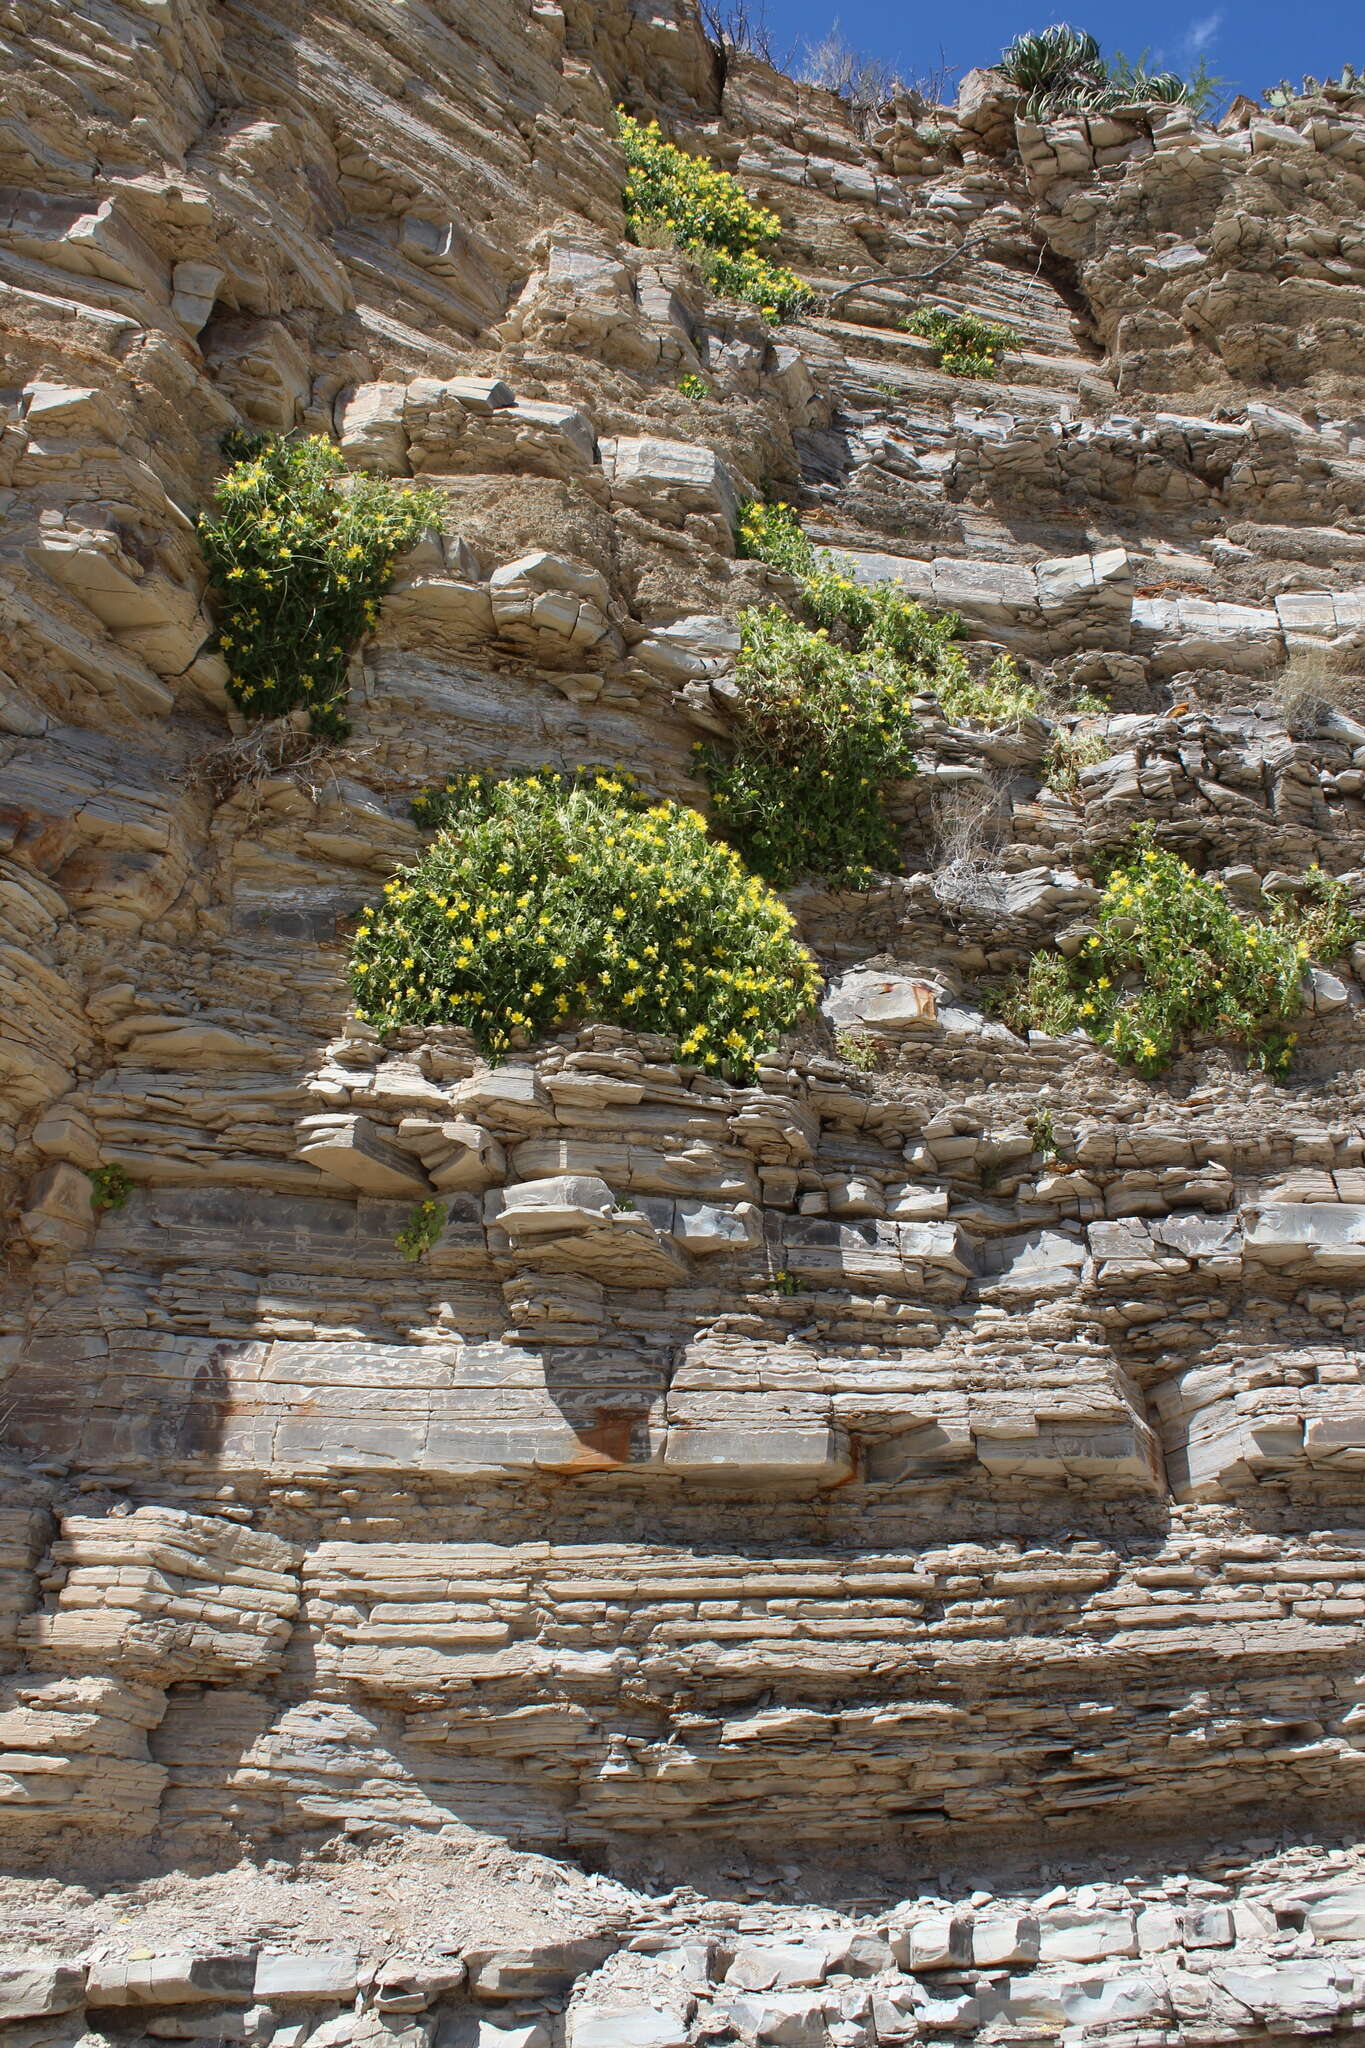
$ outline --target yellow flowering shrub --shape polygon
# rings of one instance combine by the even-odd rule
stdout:
[[[732,175],[666,141],[656,120],[645,125],[618,108],[618,128],[626,159],[627,179],[623,194],[628,233],[635,242],[655,240],[661,231],[698,259],[709,284],[720,295],[753,303],[771,323],[796,316],[811,303],[813,295],[788,268],[770,263],[765,253],[780,236],[779,217],[751,201]]]
[[[595,1020],[672,1038],[685,1059],[739,1078],[811,1004],[820,986],[819,970],[794,935],[792,914],[731,850],[711,839],[699,814],[672,802],[650,802],[620,771],[569,778],[547,771],[500,781],[473,775],[421,796],[413,813],[437,834],[418,861],[388,882],[381,902],[361,915],[349,971],[358,1014],[382,1030],[402,1024],[462,1024],[489,1056],[576,1024]]]
[[[409,547],[436,515],[437,499],[428,491],[403,489],[383,477],[347,474],[338,450],[326,439],[278,440],[234,434],[225,439],[225,452],[236,458],[217,484],[217,508],[197,522],[200,542],[210,573],[217,628],[215,643],[227,660],[231,700],[248,716],[273,719],[303,705],[308,711],[312,730],[329,737],[345,736],[346,665],[360,635],[373,624],[397,554]]]
[[[119,1210],[125,1206],[132,1192],[134,1183],[124,1168],[115,1163],[90,1170],[86,1173],[92,1188],[91,1202],[92,1210],[97,1214],[107,1210]]]
[[[426,1200],[413,1205],[406,1221],[394,1239],[395,1247],[407,1263],[418,1263],[438,1241],[447,1221],[448,1214],[446,1206],[438,1200]]]
[[[799,578],[813,576],[817,565],[816,551],[804,532],[794,508],[784,501],[768,502],[750,499],[741,506],[736,529],[736,547],[739,558],[759,560]]]
[[[1003,355],[1017,352],[1022,345],[1015,331],[972,314],[953,314],[941,309],[921,308],[899,322],[903,330],[930,342],[935,349],[938,366],[953,376],[993,379]]]
[[[749,501],[740,510],[736,533],[737,552],[786,571],[799,581],[800,620],[778,606],[742,612],[735,718],[729,745],[699,744],[696,752],[711,789],[716,822],[758,872],[779,888],[810,874],[839,887],[866,888],[877,871],[896,867],[899,849],[885,806],[885,785],[912,773],[913,698],[935,694],[949,720],[1006,724],[1038,708],[1038,691],[1022,680],[1011,658],[1002,654],[985,676],[974,676],[959,643],[963,625],[955,614],[933,614],[891,583],[866,587],[841,571],[828,554],[817,554],[789,504]]]
[[[900,664],[880,648],[853,651],[775,607],[740,614],[741,650],[735,673],[739,692],[729,746],[700,745],[697,752],[710,786],[716,823],[755,869],[778,888],[811,874],[839,887],[862,888],[897,862],[896,838],[882,799],[886,781],[912,774],[913,685]]]
[[[1301,1009],[1303,974],[1313,951],[1308,920],[1320,907],[1317,894],[1305,913],[1279,913],[1271,923],[1237,913],[1220,882],[1203,877],[1178,856],[1153,844],[1150,829],[1142,829],[1131,854],[1116,863],[1107,876],[1093,931],[1070,962],[1054,954],[1040,954],[997,1003],[1001,1015],[1016,1029],[1039,1028],[1055,1034],[1082,1027],[1096,1042],[1149,1077],[1161,1071],[1191,1032],[1225,1038],[1245,1047],[1252,1063],[1274,1073],[1288,1069],[1296,1036],[1283,1028]],[[1331,895],[1331,939],[1339,949],[1350,943],[1357,926],[1342,917]]]
[[[898,662],[917,692],[936,695],[945,717],[955,724],[980,723],[994,728],[1014,723],[1040,710],[1043,701],[1037,687],[1023,679],[1010,656],[1001,654],[985,675],[974,675],[960,644],[964,631],[958,614],[930,612],[893,583],[866,586],[845,573],[831,554],[814,549],[789,504],[749,501],[741,507],[736,533],[738,553],[787,571],[801,581],[800,608],[809,622],[857,651],[879,650],[884,660]]]

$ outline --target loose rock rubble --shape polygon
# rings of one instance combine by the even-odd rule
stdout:
[[[4,24],[0,670],[0,1189],[12,1241],[0,1310],[0,2048],[178,2039],[314,2048],[809,2048],[1090,2037],[1138,2048],[1353,2032],[1365,2024],[1364,1720],[1363,949],[1308,967],[1293,1073],[1280,1085],[1202,1041],[1149,1083],[1080,1037],[1019,1036],[991,1013],[990,987],[1040,947],[1083,945],[1099,857],[1144,820],[1248,911],[1291,899],[1318,862],[1365,914],[1365,540],[1361,537],[1365,98],[1347,84],[1204,126],[1182,105],[1025,123],[999,73],[968,73],[954,108],[901,99],[861,122],[839,98],[708,43],[690,0],[229,8],[13,4]],[[409,801],[459,774],[621,762],[654,794],[704,806],[694,748],[731,730],[741,609],[789,597],[791,579],[734,553],[738,506],[785,497],[850,575],[961,613],[972,663],[1009,651],[1038,690],[1037,712],[994,732],[920,698],[916,774],[890,796],[904,865],[856,896],[806,884],[789,899],[827,977],[820,1010],[739,1088],[687,1065],[663,1041],[593,1025],[488,1064],[457,1029],[376,1034],[349,1011],[343,965],[355,913],[421,844]],[[229,702],[194,525],[240,427],[334,436],[351,472],[422,480],[441,500],[352,662],[348,741],[249,727]],[[784,327],[708,294],[690,257],[624,242],[617,103],[741,177],[816,305]],[[1022,340],[992,384],[948,377],[899,319],[923,301],[1005,322]],[[423,1201],[445,1211],[428,1257],[404,1264],[394,1239]],[[126,1202],[96,1201],[100,1168],[129,1177]]]

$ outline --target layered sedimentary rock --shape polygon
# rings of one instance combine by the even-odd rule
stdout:
[[[521,1947],[500,1927],[441,1956],[435,1926],[329,1946],[223,1924],[177,1946],[28,1925],[9,1938],[0,2019],[28,2044],[106,2027],[161,2037],[493,2044],[833,2043],[1101,2031],[1198,2042],[1358,2026],[1365,1979],[1361,1873],[1329,1844],[1362,1810],[1365,1407],[1358,1298],[1365,1248],[1361,953],[1311,973],[1292,1075],[1276,1084],[1210,1043],[1148,1083],[1080,1037],[1019,1036],[986,1013],[982,985],[1078,927],[1096,904],[1095,857],[1144,820],[1248,908],[1282,897],[1316,861],[1364,900],[1365,734],[1340,686],[1364,658],[1362,101],[1345,88],[1206,128],[1180,107],[1023,124],[998,78],[972,74],[954,111],[901,102],[871,118],[706,40],[689,6],[119,6],[63,10],[18,0],[7,17],[0,258],[5,357],[0,688],[0,1183],[14,1242],[0,1309],[0,1840],[15,1871],[117,1854],[142,1873],[475,1828],[569,1862],[637,1851],[792,1857],[828,1904],[851,1835],[892,1864],[932,1851],[943,1885],[893,1875],[883,1911],[743,1910],[696,1891]],[[786,495],[853,573],[961,613],[971,640],[1111,706],[1064,719],[1096,756],[1057,787],[1052,717],[989,732],[920,704],[917,776],[894,793],[903,869],[855,896],[803,886],[790,899],[828,977],[819,1015],[733,1087],[651,1039],[596,1025],[489,1065],[460,1031],[376,1034],[350,1012],[343,966],[354,913],[420,844],[410,797],[457,772],[624,762],[650,791],[705,806],[693,747],[729,731],[740,608],[791,594],[780,573],[734,557],[737,505]],[[352,663],[350,740],[269,751],[229,706],[195,531],[233,425],[334,436],[350,469],[425,482],[441,502]],[[743,179],[824,310],[779,328],[707,293],[689,258],[626,243],[612,107],[622,101]],[[1008,320],[1023,341],[996,384],[952,379],[896,320],[924,298]],[[405,1265],[393,1241],[418,1200],[446,1212],[429,1258]],[[1040,1846],[1070,1862],[1062,1885],[998,1874]],[[96,1210],[90,1173],[115,1166],[133,1182],[126,1205]]]

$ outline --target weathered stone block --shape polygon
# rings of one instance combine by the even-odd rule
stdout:
[[[378,1197],[424,1199],[432,1192],[428,1180],[410,1157],[393,1146],[364,1115],[306,1117],[301,1128],[304,1134],[298,1150],[299,1158],[362,1191]]]
[[[355,1950],[349,1948],[326,1951],[290,1951],[263,1949],[256,1962],[254,1978],[254,1997],[263,2002],[298,1999],[318,2001],[351,2000],[355,1995],[359,1979],[359,1963]]]
[[[812,1987],[824,1981],[829,1961],[826,1951],[813,1945],[770,1941],[740,1944],[725,1980],[727,1986],[745,1990],[789,1990]]]
[[[203,2003],[225,1999],[249,2000],[257,1967],[253,1954],[221,1954],[199,1955],[186,1951],[172,1951],[141,1959],[97,1960],[89,1966],[85,1996],[89,2007]]]
[[[604,1938],[584,1938],[519,1949],[472,1949],[464,1954],[470,1990],[475,1997],[490,2000],[555,1997],[566,1991],[574,1979],[598,1967],[615,1944]]]
[[[692,1478],[712,1477],[755,1484],[811,1481],[824,1485],[838,1484],[851,1474],[852,1462],[847,1438],[842,1430],[825,1427],[788,1427],[756,1419],[752,1425],[724,1424],[673,1425],[669,1428],[664,1456],[665,1467]]]
[[[1039,1928],[1037,1920],[1031,1915],[994,1916],[976,1917],[972,1925],[972,1960],[977,1967],[1031,1966],[1036,1963],[1039,1951]]]
[[[11,2021],[70,2011],[82,2003],[85,1989],[86,1972],[83,1966],[58,1962],[0,1963],[0,2020]]]
[[[688,2048],[691,2032],[686,2016],[681,2010],[643,2004],[614,2009],[585,2006],[571,2007],[567,2024],[567,2048]]]
[[[1065,1909],[1045,1916],[1040,1923],[1040,1958],[1045,1963],[1091,1963],[1114,1957],[1130,1957],[1137,1953],[1135,1922],[1131,1914],[1086,1911]]]
[[[917,1920],[905,1929],[892,1929],[889,1938],[893,1954],[901,1967],[914,1973],[968,1967],[972,1960],[972,1922],[966,1917],[936,1913]]]

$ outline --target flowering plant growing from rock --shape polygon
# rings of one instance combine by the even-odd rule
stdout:
[[[886,781],[912,774],[913,686],[896,660],[877,647],[864,654],[838,645],[825,628],[812,628],[775,607],[740,613],[741,649],[736,671],[739,690],[731,748],[702,745],[698,753],[711,788],[716,822],[759,873],[780,888],[805,875],[817,875],[836,887],[862,888],[897,859],[895,836],[882,799]]]
[[[788,268],[772,264],[764,253],[777,241],[782,227],[777,215],[751,202],[734,176],[668,142],[655,121],[645,124],[618,108],[618,131],[626,155],[627,179],[623,194],[628,234],[637,243],[656,241],[661,233],[698,259],[708,283],[719,295],[753,303],[771,323],[795,317],[811,303],[813,295]]]
[[[405,1223],[394,1238],[395,1247],[408,1263],[417,1263],[428,1253],[439,1238],[447,1220],[447,1212],[444,1204],[437,1200],[426,1200],[414,1205]]]
[[[1279,905],[1272,920],[1274,926],[1307,948],[1309,959],[1325,962],[1339,958],[1365,937],[1365,925],[1351,907],[1351,891],[1347,883],[1314,864],[1304,873],[1302,899]]]
[[[816,569],[816,551],[804,532],[794,508],[783,501],[767,502],[749,499],[741,507],[736,529],[737,554],[742,558],[758,560],[800,578],[811,576]]]
[[[804,583],[802,599],[807,616],[866,653],[873,650],[899,664],[916,693],[936,696],[944,716],[952,723],[983,723],[994,728],[1015,723],[1041,708],[1038,688],[1022,679],[1011,656],[1000,654],[984,675],[974,675],[962,647],[963,627],[959,614],[933,612],[907,596],[892,582],[867,587],[847,576],[826,556],[824,565]]]
[[[1021,678],[1011,657],[1002,654],[984,676],[974,675],[961,646],[963,627],[958,614],[928,610],[893,583],[863,584],[845,572],[829,552],[815,550],[789,504],[748,501],[741,509],[736,534],[739,555],[762,560],[795,576],[801,584],[800,601],[805,619],[857,653],[878,649],[884,661],[900,663],[917,693],[936,695],[945,716],[954,723],[977,722],[997,726],[1016,722],[1042,708],[1041,692]]]
[[[938,366],[953,376],[994,378],[1003,354],[1017,352],[1021,345],[1018,335],[1005,326],[989,322],[974,314],[953,314],[941,309],[921,308],[900,322],[903,330],[930,342],[935,349]]]
[[[235,434],[226,438],[224,451],[236,458],[217,484],[217,510],[200,516],[197,531],[210,574],[217,621],[216,645],[227,659],[231,700],[249,717],[267,719],[305,707],[313,731],[334,739],[345,736],[346,669],[354,644],[377,618],[379,600],[390,584],[393,562],[436,517],[437,499],[429,491],[404,489],[379,476],[347,474],[338,450],[326,439],[279,440]]]
[[[820,985],[819,970],[793,934],[791,913],[730,849],[711,839],[699,814],[672,802],[652,802],[619,770],[568,777],[548,771],[499,781],[473,774],[419,798],[414,814],[438,834],[416,863],[386,884],[382,902],[361,915],[349,970],[359,1015],[383,1029],[406,1023],[464,1025],[487,1054],[593,1019],[674,1039],[683,1058],[737,1077],[750,1075],[756,1058],[811,1005]]]
[[[1297,1035],[1283,1028],[1302,1010],[1304,971],[1313,949],[1303,918],[1283,913],[1271,923],[1237,913],[1220,882],[1201,876],[1176,854],[1154,845],[1150,829],[1142,828],[1131,853],[1114,864],[1107,877],[1094,928],[1072,961],[1053,954],[1038,955],[1000,1003],[1000,1014],[1017,1029],[1038,1028],[1055,1034],[1081,1027],[1099,1044],[1149,1077],[1161,1072],[1191,1032],[1221,1037],[1244,1046],[1252,1063],[1277,1074],[1288,1069]]]
[[[89,1170],[88,1175],[92,1190],[91,1206],[96,1215],[105,1211],[123,1209],[132,1191],[134,1183],[124,1168],[115,1163]]]
[[[896,839],[885,808],[885,785],[913,773],[913,698],[934,694],[948,720],[1009,724],[1038,709],[1039,695],[1003,654],[984,676],[974,676],[960,644],[962,624],[955,614],[934,614],[888,583],[867,587],[841,571],[828,554],[817,555],[789,504],[751,502],[742,507],[736,534],[740,554],[785,570],[800,582],[801,620],[778,607],[742,612],[735,720],[730,745],[699,744],[697,754],[712,791],[716,822],[756,869],[778,888],[811,874],[837,886],[859,888],[897,861]]]

